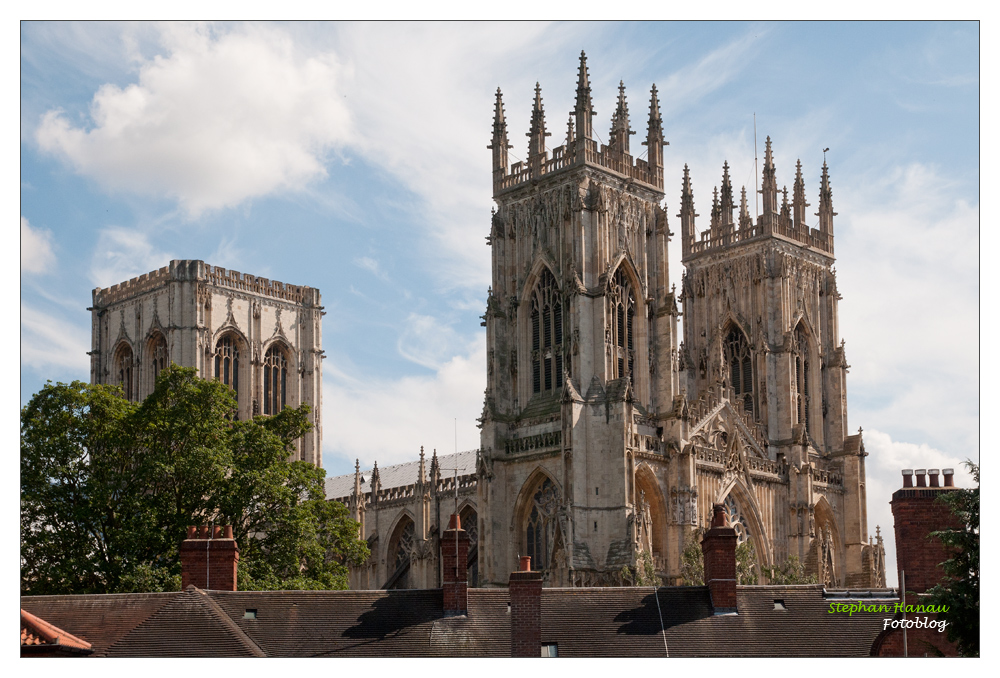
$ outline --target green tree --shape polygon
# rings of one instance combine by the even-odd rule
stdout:
[[[754,547],[752,541],[748,540],[736,546],[737,582],[741,585],[754,585],[758,583],[758,577],[756,565],[756,556]]]
[[[287,408],[277,415],[238,422],[232,391],[218,382],[198,379],[194,370],[173,366],[161,372],[154,393],[140,404],[125,401],[118,387],[49,383],[21,410],[21,588],[23,593],[98,593],[175,590],[180,586],[178,547],[189,524],[231,524],[241,550],[238,585],[245,590],[347,588],[347,563],[361,563],[368,557],[367,544],[357,538],[358,524],[349,518],[346,507],[324,500],[324,471],[304,462],[286,462],[294,441],[309,429],[307,406]]]
[[[979,590],[980,503],[979,499],[980,469],[973,461],[967,460],[964,464],[972,474],[977,486],[972,489],[959,489],[941,494],[937,500],[948,504],[961,524],[959,528],[936,531],[929,535],[939,539],[943,545],[951,550],[953,555],[941,564],[946,578],[939,584],[928,591],[928,603],[937,606],[946,606],[948,611],[938,615],[949,623],[946,628],[948,640],[957,643],[958,652],[963,656],[979,656],[980,631]]]
[[[701,586],[705,585],[704,576],[704,559],[700,540],[705,531],[700,529],[689,532],[685,539],[685,544],[681,556],[681,586]]]
[[[623,581],[626,585],[633,586],[659,586],[663,584],[661,578],[657,575],[653,558],[647,551],[643,550],[637,554],[635,567],[623,566],[620,574]]]
[[[804,564],[800,562],[798,556],[792,555],[787,558],[785,562],[779,565],[767,566],[761,567],[768,584],[777,585],[815,584],[817,581],[815,574],[806,574]]]

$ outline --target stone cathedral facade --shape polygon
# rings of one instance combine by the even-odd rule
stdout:
[[[92,321],[91,383],[120,385],[129,400],[140,400],[152,393],[158,372],[172,363],[197,369],[200,377],[220,380],[235,390],[241,420],[258,414],[271,415],[286,406],[310,405],[313,429],[299,441],[292,460],[303,460],[321,466],[322,343],[321,320],[323,313],[319,290],[305,286],[289,285],[207,264],[198,260],[175,260],[163,268],[116,285],[93,290]]]
[[[528,555],[548,586],[621,585],[623,568],[649,560],[665,583],[679,583],[684,546],[711,522],[713,503],[724,504],[742,542],[751,542],[758,571],[797,556],[822,584],[833,587],[884,586],[884,549],[867,532],[864,447],[861,434],[847,433],[845,345],[839,337],[832,194],[825,161],[820,182],[817,228],[811,227],[801,163],[796,167],[791,203],[786,189],[780,189],[768,138],[762,177],[762,215],[752,218],[743,188],[737,203],[726,164],[713,198],[708,227],[698,223],[691,178],[685,165],[678,218],[684,270],[680,292],[670,282],[667,254],[672,234],[662,205],[664,132],[655,85],[650,92],[643,160],[634,145],[625,87],[621,85],[607,145],[595,140],[588,68],[581,54],[575,102],[562,144],[551,149],[540,87],[536,85],[526,161],[510,163],[508,132],[501,92],[497,90],[492,140],[494,210],[487,240],[492,251],[492,281],[483,318],[487,333],[487,381],[475,475],[466,475],[464,505],[478,538],[475,564],[479,586],[505,586],[521,555]],[[356,576],[351,584],[368,588],[397,586],[411,568],[423,586],[440,585],[438,537],[446,521],[428,511],[444,494],[443,474],[427,474],[423,461],[400,467],[401,478],[389,483],[373,468],[376,488],[363,484],[371,471],[341,478],[330,496],[350,504],[374,550],[363,582]]]

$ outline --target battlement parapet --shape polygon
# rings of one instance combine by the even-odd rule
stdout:
[[[635,160],[631,154],[618,152],[591,139],[584,139],[584,152],[581,156],[565,145],[554,148],[551,157],[547,155],[533,167],[532,163],[522,161],[513,163],[508,169],[503,168],[494,175],[494,193],[495,197],[512,189],[536,181],[565,169],[587,165],[598,167],[613,172],[626,179],[630,179],[662,193],[663,189],[663,171],[661,167],[652,166],[644,159]]]
[[[107,288],[94,288],[93,301],[96,308],[104,307],[139,296],[174,281],[202,281],[214,286],[241,291],[304,305],[319,305],[319,292],[315,288],[288,284],[207,264],[200,260],[172,260],[169,265]]]

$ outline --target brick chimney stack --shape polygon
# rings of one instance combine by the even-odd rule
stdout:
[[[905,571],[906,590],[921,593],[939,583],[944,574],[939,564],[948,558],[949,554],[937,538],[928,539],[930,532],[944,529],[962,527],[947,505],[935,500],[944,493],[954,491],[953,480],[954,469],[945,469],[945,487],[938,486],[937,470],[931,470],[929,487],[923,482],[925,470],[916,470],[917,482],[915,488],[907,482],[907,470],[903,471],[903,488],[893,493],[891,502],[894,524],[898,571]]]
[[[182,588],[186,589],[189,585],[208,590],[237,591],[237,569],[239,558],[239,549],[233,537],[232,526],[228,525],[224,527],[216,526],[210,530],[207,526],[189,526],[187,537],[180,545],[180,557],[182,568]]]
[[[540,604],[542,585],[542,572],[530,571],[530,557],[525,556],[520,558],[520,571],[511,573],[509,581],[511,646],[511,657],[541,657],[541,615]]]
[[[735,530],[727,525],[725,507],[721,504],[713,504],[712,528],[705,533],[702,543],[705,583],[709,587],[714,614],[737,613],[736,582],[736,553],[737,538]]]
[[[449,527],[441,536],[441,548],[443,569],[442,573],[444,606],[445,615],[449,616],[468,615],[468,600],[467,596],[468,582],[467,572],[469,541],[468,533],[461,526],[460,517],[456,514],[452,514],[450,518]]]

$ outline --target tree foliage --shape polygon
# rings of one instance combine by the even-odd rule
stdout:
[[[236,403],[229,387],[195,377],[195,370],[173,366],[160,373],[154,393],[141,403],[128,402],[119,388],[103,385],[49,383],[21,410],[21,591],[27,594],[138,592],[180,589],[179,545],[189,524],[231,524],[240,549],[239,587],[246,590],[347,588],[347,562],[361,563],[368,555],[367,545],[356,537],[358,528],[343,505],[326,501],[323,485],[325,472],[305,462],[286,462],[295,440],[309,429],[307,405],[247,421],[236,420]]]
[[[681,555],[681,586],[701,586],[705,584],[704,577],[704,557],[701,542],[706,530],[702,529],[690,532],[686,538],[684,548]],[[737,545],[735,553],[738,585],[752,585],[758,583],[758,576],[756,564],[756,553],[752,542],[749,540]]]
[[[779,565],[767,566],[761,567],[768,584],[777,585],[816,584],[817,579],[815,574],[807,574],[804,565],[797,556],[792,555],[787,558],[785,562]]]
[[[623,581],[627,586],[662,586],[662,580],[656,572],[655,565],[652,555],[648,552],[643,550],[636,555],[636,562],[634,566],[623,566],[620,574]]]
[[[687,534],[681,557],[681,586],[701,586],[705,585],[704,576],[704,559],[700,541],[705,530],[693,530]]]
[[[938,538],[953,554],[941,564],[946,577],[940,584],[928,590],[929,604],[948,607],[948,611],[938,615],[949,622],[946,628],[948,640],[957,643],[958,652],[963,656],[979,656],[980,631],[979,590],[980,505],[979,498],[980,468],[969,459],[964,464],[972,474],[977,486],[972,489],[960,489],[943,493],[937,500],[948,504],[962,527],[932,532],[930,536]]]

